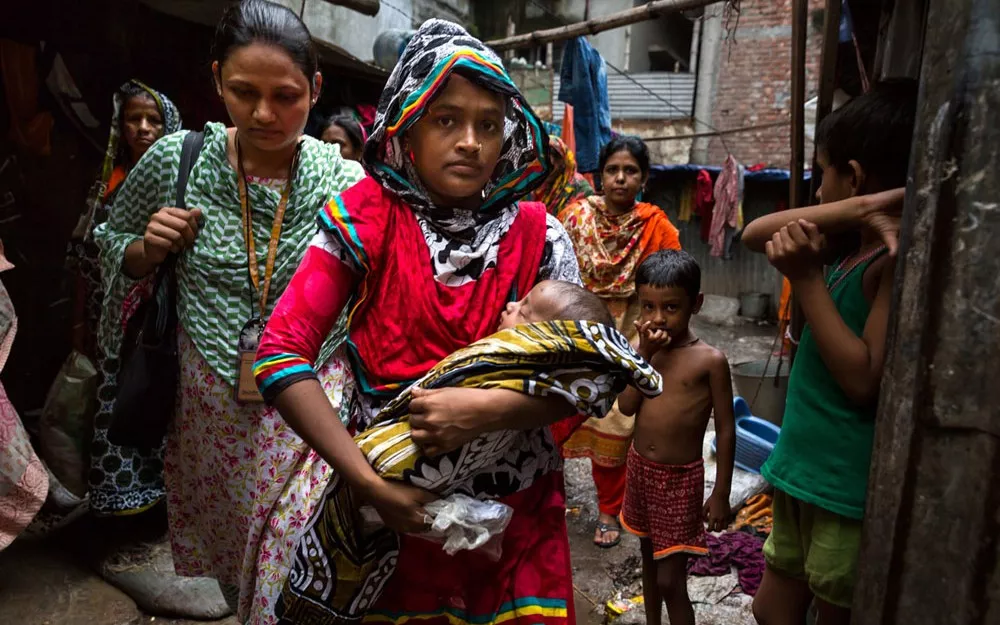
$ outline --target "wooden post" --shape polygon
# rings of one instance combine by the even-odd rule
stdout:
[[[789,208],[799,207],[802,200],[804,145],[805,66],[807,27],[808,0],[793,0],[792,14],[791,101],[791,143]]]
[[[507,17],[506,34],[508,38],[514,35],[516,31],[516,23],[512,14],[508,13]],[[509,62],[514,58],[515,52],[514,48],[512,47],[506,50],[504,56],[505,60]]]
[[[819,84],[817,108],[815,118],[814,136],[822,120],[831,112],[836,85],[836,68],[838,57],[840,20],[841,22],[841,0],[827,0],[825,7],[824,20],[824,33]],[[808,202],[812,203],[821,182],[821,178],[816,163],[816,152],[818,148],[814,145],[813,163]]]
[[[632,24],[657,18],[661,16],[689,9],[704,7],[715,3],[720,0],[655,0],[646,4],[613,14],[568,25],[489,41],[485,43],[497,51],[501,51],[513,48],[528,47],[554,41],[570,39],[580,36],[594,34]]]
[[[805,61],[806,47],[808,0],[793,0],[792,13],[791,101],[790,163],[789,170],[789,208],[798,208],[803,200],[804,150]],[[800,338],[805,325],[805,319],[800,307],[792,295],[791,334],[796,340]],[[790,356],[791,362],[795,359],[797,348],[793,342]]]
[[[853,616],[854,625],[986,625],[1000,622],[1000,382],[1000,254],[996,243],[1000,238],[1000,155],[1000,29],[995,0],[930,0],[927,17],[918,114],[902,230],[902,251],[897,272],[886,367],[883,380]]]

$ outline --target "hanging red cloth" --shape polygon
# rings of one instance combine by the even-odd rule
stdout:
[[[700,234],[701,240],[706,243],[709,241],[710,230],[715,202],[714,197],[714,187],[710,173],[707,170],[703,169],[697,173],[695,196],[695,214],[701,219]]]

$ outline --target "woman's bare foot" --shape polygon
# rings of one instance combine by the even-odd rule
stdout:
[[[602,513],[599,515],[593,543],[601,548],[611,548],[616,546],[620,543],[622,529],[617,519],[610,515]]]

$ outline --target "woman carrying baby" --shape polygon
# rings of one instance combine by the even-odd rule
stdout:
[[[336,197],[320,212],[320,231],[275,310],[262,340],[255,369],[260,390],[285,419],[395,531],[415,533],[426,529],[422,507],[430,497],[426,492],[380,479],[355,444],[352,434],[367,429],[381,407],[449,354],[494,332],[507,303],[520,300],[538,282],[549,279],[580,282],[577,262],[565,230],[540,204],[516,203],[546,178],[548,171],[547,141],[540,124],[492,52],[455,24],[432,19],[413,37],[386,86],[364,160],[369,177]],[[382,597],[366,610],[368,623],[392,623],[403,617],[414,623],[498,622],[562,624],[575,622],[560,457],[546,425],[575,412],[561,398],[539,398],[504,389],[444,388],[415,394],[409,407],[414,441],[430,456],[455,450],[484,433],[506,429],[525,430],[524,445],[481,473],[477,494],[501,499],[516,511],[505,534],[499,562],[473,551],[446,557],[440,545],[403,535],[393,576],[377,580],[370,588]],[[349,311],[347,351],[355,386],[345,413],[346,428],[317,383],[313,367],[318,348],[344,308]],[[334,579],[308,581],[318,597],[337,592]]]

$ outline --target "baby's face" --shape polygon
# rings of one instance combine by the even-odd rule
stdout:
[[[554,291],[547,282],[542,282],[537,285],[520,301],[509,303],[501,314],[498,331],[512,328],[518,325],[552,320],[557,316],[560,310]]]

